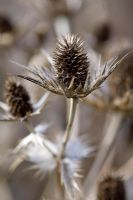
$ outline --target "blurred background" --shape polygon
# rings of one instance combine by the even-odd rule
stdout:
[[[4,83],[8,75],[12,73],[17,75],[16,67],[9,61],[12,60],[27,66],[40,65],[46,65],[47,61],[42,53],[42,48],[52,56],[58,38],[65,33],[78,33],[85,42],[86,49],[93,48],[96,52],[101,54],[104,62],[116,53],[124,49],[132,48],[133,32],[132,20],[133,18],[133,0],[0,0],[0,95],[1,101],[4,101]],[[19,122],[0,122],[0,198],[3,200],[39,200],[43,191],[45,180],[38,180],[33,176],[33,172],[22,171],[27,163],[22,164],[13,174],[8,174],[9,161],[7,158],[8,153],[16,146],[19,140],[29,134],[26,128]],[[88,144],[93,144],[97,149],[103,136],[103,127],[109,112],[101,109],[100,110],[85,103],[81,102],[79,106],[76,122],[76,135],[87,135]],[[129,161],[133,156],[133,117],[126,115],[123,120],[118,131],[118,135],[109,165],[112,171],[117,171]],[[52,94],[46,107],[42,114],[31,119],[34,126],[42,122],[51,123],[48,133],[50,137],[60,134],[65,130],[67,118],[67,107],[64,97]],[[25,85],[34,103],[44,93],[44,89],[26,81],[18,80]],[[126,182],[127,200],[133,200],[133,161],[125,172],[129,171],[130,175]],[[84,175],[87,175],[95,157],[95,155],[90,159],[85,161],[83,165],[84,169]],[[47,191],[46,199],[50,200],[55,199],[48,194],[52,191],[50,182]]]

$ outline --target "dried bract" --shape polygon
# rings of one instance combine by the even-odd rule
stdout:
[[[110,91],[114,98],[115,97],[122,97],[124,96],[126,92],[131,91],[133,88],[133,78],[132,80],[133,74],[133,55],[129,55],[127,59],[125,59],[125,61],[121,63],[117,69],[112,74],[110,77],[109,81],[109,85]],[[122,53],[123,54],[128,52],[130,52],[128,51],[132,49],[128,49],[126,50],[120,53]]]

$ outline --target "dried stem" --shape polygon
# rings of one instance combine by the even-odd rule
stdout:
[[[110,153],[114,146],[119,126],[122,120],[123,116],[122,114],[114,114],[110,116],[109,115],[109,120],[108,118],[105,124],[105,129],[106,133],[104,137],[100,146],[100,150],[97,155],[96,160],[95,160],[93,165],[86,179],[84,186],[84,191],[86,196],[89,196],[87,195],[92,193],[89,191],[93,190],[94,187],[96,182],[99,177],[100,173],[101,172],[108,157]]]
[[[68,141],[70,137],[72,127],[76,112],[77,105],[78,103],[78,99],[76,98],[71,98],[70,101],[70,109],[69,114],[68,121],[66,129],[63,140],[61,148],[61,155],[60,153],[61,157],[62,157],[64,153],[64,150]]]
[[[124,174],[124,180],[127,180],[133,177],[133,157],[131,157],[128,161],[117,170],[116,173],[117,174],[122,177]]]

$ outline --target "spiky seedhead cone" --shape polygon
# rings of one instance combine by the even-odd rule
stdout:
[[[115,177],[109,176],[104,179],[104,180],[99,183],[98,188],[98,200],[126,200],[126,193],[124,183],[121,178],[117,177]]]
[[[80,38],[76,35],[71,35],[73,36],[68,35],[64,37],[63,38],[62,40],[58,42],[55,53],[54,57],[55,67],[57,74],[57,78],[60,85],[64,90],[67,94],[67,97],[71,97],[73,91],[73,95],[74,97],[75,90],[78,88],[80,88],[80,92],[83,92],[84,86],[87,78],[89,66],[89,62],[83,46],[83,43]]]
[[[32,112],[33,110],[32,106],[30,102],[30,98],[27,91],[26,90],[21,84],[15,81],[15,79],[11,78],[11,77],[7,79],[5,83],[5,98],[6,102],[9,106],[10,108],[10,112],[14,117],[18,117],[22,118],[26,116]]]
[[[131,55],[121,63],[118,67],[111,75],[109,79],[109,85],[111,93],[113,97],[123,97],[126,92],[128,92],[128,91],[133,89],[133,55]],[[122,54],[129,51],[130,50],[122,52]]]

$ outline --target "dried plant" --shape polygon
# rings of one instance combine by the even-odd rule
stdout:
[[[22,67],[26,68],[31,74],[35,76],[35,79],[30,76],[19,75],[19,77],[23,78],[32,82],[52,92],[57,94],[61,94],[68,98],[71,98],[70,105],[69,117],[67,126],[62,145],[61,151],[61,155],[63,156],[64,150],[67,143],[71,134],[71,130],[76,111],[76,107],[79,98],[83,98],[98,88],[104,81],[113,71],[116,67],[125,57],[122,57],[122,59],[115,58],[106,63],[105,65],[101,66],[100,58],[91,50],[87,54],[84,49],[83,42],[77,35],[67,35],[60,40],[62,41],[58,41],[57,47],[55,51],[54,57],[54,61],[50,61],[53,59],[48,58],[51,63],[51,68],[47,68],[39,66],[32,69],[27,68],[23,66]]]
[[[49,59],[52,68],[46,68],[39,66],[34,67],[34,69],[30,69],[25,67],[31,74],[36,77],[34,78],[30,76],[19,75],[19,77],[26,79],[56,94],[64,95],[68,98],[82,98],[86,96],[99,87],[103,82],[113,71],[116,67],[125,57],[121,59],[116,58],[112,59],[102,66],[101,65],[100,59],[91,49],[87,54],[84,49],[82,40],[76,35],[68,35],[58,42],[56,51],[53,63],[52,59]],[[61,74],[63,76],[61,79]]]
[[[103,87],[99,93],[99,95],[97,92],[96,96],[87,97],[84,101],[89,104],[93,105],[93,106],[98,108],[102,110],[111,110],[124,112],[128,114],[132,114],[133,110],[132,105],[132,57],[133,59],[132,53],[131,54],[126,54],[128,55],[126,59],[124,61],[120,63],[118,67],[112,74],[108,80],[108,84],[107,84]],[[131,49],[127,49],[120,52],[118,53],[119,57],[123,57],[124,54],[131,51]],[[106,89],[103,88],[107,87],[106,88]]]
[[[0,106],[1,108],[4,112],[4,114],[1,114],[1,116],[0,120],[3,121],[10,121],[23,120],[28,118],[28,117],[40,114],[41,111],[45,105],[47,101],[49,94],[50,93],[45,93],[40,99],[39,101],[35,103],[31,103],[31,101],[28,93],[26,89],[13,77],[10,77],[6,80],[5,85],[5,102],[7,103],[1,102],[0,101]]]
[[[4,121],[1,126],[0,161],[0,192],[1,198],[5,200],[4,196],[8,196],[6,200],[16,199],[43,200],[113,200],[117,199],[126,200],[129,194],[126,194],[130,188],[126,191],[125,182],[132,178],[133,174],[132,166],[133,160],[131,152],[127,153],[121,145],[120,159],[116,159],[119,148],[119,143],[123,145],[126,143],[127,130],[130,125],[126,123],[127,117],[132,120],[130,114],[133,114],[132,77],[133,73],[132,64],[133,59],[132,52],[132,41],[125,45],[122,37],[119,43],[120,36],[114,37],[121,25],[117,22],[116,18],[111,16],[111,7],[113,3],[109,4],[109,10],[107,1],[101,0],[99,2],[82,0],[49,0],[7,1],[1,0],[2,4],[0,18],[0,44],[1,62],[0,64],[1,76],[5,75],[6,70],[13,67],[9,60],[18,60],[27,66],[15,63],[21,67],[23,71],[12,70],[27,84],[27,79],[30,84],[25,87],[19,82],[17,77],[9,77],[5,82],[4,90],[3,94],[4,100],[0,102],[0,121]],[[59,39],[52,56],[50,54],[55,42],[55,38]],[[85,36],[87,40],[85,45],[79,35]],[[48,101],[50,100],[48,109],[42,112]],[[35,185],[37,192],[37,196],[34,192],[34,182],[31,181],[35,179]],[[1,195],[1,187],[4,187],[4,195]],[[19,177],[22,181],[21,185],[19,189]],[[20,123],[24,123],[27,133],[23,127]],[[131,29],[126,35],[133,34]],[[85,101],[89,106],[81,105]],[[34,101],[33,100],[35,96],[40,98]],[[4,152],[6,148],[10,148],[8,152]],[[71,34],[75,29],[78,33]],[[7,10],[2,8],[4,3]],[[14,124],[6,122],[20,122]],[[125,29],[125,34],[128,26],[128,22]],[[64,107],[64,98],[67,101]],[[100,109],[104,111],[101,116]],[[127,147],[130,152],[131,145]],[[95,112],[90,106],[95,107]],[[116,24],[111,20],[114,18]],[[126,6],[121,6],[125,10]],[[122,163],[118,163],[121,158]],[[117,167],[117,163],[122,166]],[[97,54],[101,51],[102,55]],[[126,23],[123,20],[122,25]],[[103,180],[104,174],[107,174]],[[35,88],[32,83],[36,84]],[[121,136],[122,140],[118,137]]]
[[[116,200],[120,199],[122,200],[126,200],[126,191],[124,182],[121,177],[106,176],[103,180],[98,183],[98,190],[97,194],[98,198],[96,199],[101,200]]]
[[[34,131],[34,133],[31,133],[21,141],[18,145],[13,151],[14,160],[10,168],[11,172],[15,170],[23,161],[28,161],[32,164],[31,165],[30,169],[36,169],[36,170],[35,174],[43,179],[48,172],[56,171],[56,169],[59,173],[59,179],[61,186],[65,188],[65,197],[66,195],[71,199],[72,199],[76,196],[75,189],[80,190],[77,183],[75,178],[81,176],[81,161],[86,158],[90,156],[93,151],[93,147],[87,145],[80,137],[75,139],[70,139],[67,144],[64,150],[64,154],[63,157],[60,157],[60,146],[62,142],[62,140],[61,140],[56,143],[54,143],[46,138],[42,133],[42,132],[46,132],[47,126],[45,125],[37,126]],[[45,196],[45,187],[44,189],[44,198]]]
[[[9,17],[8,17],[5,15],[0,15],[0,46],[7,46],[12,44],[15,38],[15,31],[16,31],[14,26],[12,22]]]

